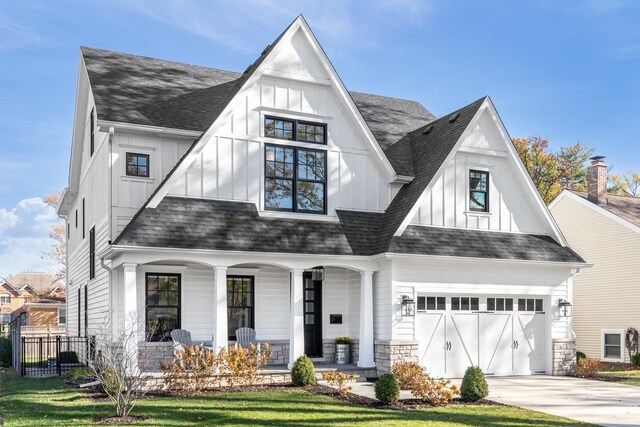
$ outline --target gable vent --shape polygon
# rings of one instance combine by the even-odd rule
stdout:
[[[424,135],[428,135],[426,134],[430,133],[433,128],[433,125],[429,125],[424,129],[423,134]]]
[[[455,122],[458,118],[460,114],[458,113],[454,113],[449,119],[449,123],[451,123]]]

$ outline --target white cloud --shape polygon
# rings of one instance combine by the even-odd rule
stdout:
[[[21,271],[53,271],[55,266],[41,258],[40,254],[51,246],[55,242],[47,236],[51,225],[61,221],[57,216],[53,208],[49,206],[40,198],[30,198],[19,201],[12,210],[0,209],[0,278],[15,274]]]

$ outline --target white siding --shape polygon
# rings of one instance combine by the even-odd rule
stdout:
[[[360,309],[359,305],[360,297],[360,274],[350,270],[339,268],[327,268],[325,271],[325,279],[322,290],[323,294],[323,339],[331,339],[342,336],[347,336],[353,339],[359,338],[359,321]],[[342,324],[330,325],[330,314],[342,314]]]
[[[392,263],[388,261],[381,266],[379,271],[374,272],[373,277],[373,294],[374,316],[374,338],[377,340],[387,340],[391,339],[392,331],[392,310],[393,306],[392,297]]]
[[[256,298],[255,321],[257,338],[265,340],[279,340],[288,339],[289,335],[290,275],[288,271],[282,268],[262,266],[256,278]]]
[[[485,110],[463,141],[460,150],[443,169],[442,173],[433,184],[433,188],[425,196],[424,200],[412,221],[412,225],[426,225],[541,234],[552,234],[542,213],[535,203],[525,182],[518,171],[511,158],[507,156],[506,147],[489,112]],[[489,183],[489,214],[470,212],[468,207],[469,187],[469,173],[471,169],[489,171],[490,176]]]
[[[588,357],[601,358],[601,329],[620,329],[625,330],[629,327],[640,329],[640,312],[637,305],[640,300],[640,287],[637,282],[640,275],[640,234],[584,204],[564,196],[551,211],[563,234],[572,248],[594,267],[581,270],[573,279],[573,326],[577,339],[577,349],[586,353]],[[624,355],[628,362],[628,355]]]

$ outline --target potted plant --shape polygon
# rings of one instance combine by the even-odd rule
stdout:
[[[348,337],[336,337],[335,340],[335,360],[336,364],[350,364],[350,349],[351,339]]]

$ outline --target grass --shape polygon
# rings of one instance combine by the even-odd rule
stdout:
[[[640,386],[640,367],[637,369],[622,369],[612,366],[613,367],[608,367],[598,373],[602,376],[611,380],[619,383],[636,386]],[[623,365],[626,367],[627,365]]]
[[[432,426],[585,426],[586,424],[533,411],[504,406],[453,405],[446,407],[410,410],[384,410],[351,404],[325,396],[310,393],[301,389],[292,388],[269,392],[244,392],[224,394],[214,394],[190,398],[152,397],[140,400],[131,415],[146,415],[151,417],[135,424],[142,426],[152,425],[159,426],[216,425],[301,426],[363,425],[370,426],[409,426],[418,424]],[[89,399],[85,393],[68,387],[59,379],[35,379],[23,378],[8,374],[6,370],[0,376],[0,414],[6,427],[43,425],[50,426],[76,426],[91,425],[94,420],[111,414],[108,402]]]

